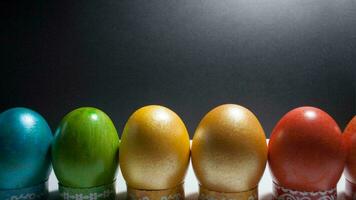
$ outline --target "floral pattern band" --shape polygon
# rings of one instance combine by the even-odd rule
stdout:
[[[336,188],[333,188],[329,190],[323,191],[308,192],[304,191],[299,191],[293,190],[286,188],[280,186],[275,183],[273,183],[273,198],[276,200],[336,200],[337,198],[337,192]]]
[[[258,187],[253,188],[247,191],[237,192],[219,192],[210,190],[205,188],[201,185],[199,185],[199,200],[257,200],[258,198]]]
[[[183,184],[181,184],[177,186],[178,187],[168,189],[160,190],[147,190],[135,189],[129,186],[127,186],[127,194],[128,200],[184,200],[185,198],[184,193]]]
[[[60,184],[59,185],[59,194],[62,200],[112,200],[116,199],[116,197],[115,182],[109,184],[101,186],[89,188],[76,188],[66,187]]]
[[[0,189],[0,199],[3,200],[40,200],[47,199],[48,195],[48,182],[44,182],[44,183],[39,184],[31,187],[15,189],[5,190]]]

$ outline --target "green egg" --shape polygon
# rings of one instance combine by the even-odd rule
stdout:
[[[67,187],[78,188],[86,188],[97,187],[115,182],[115,177],[118,166],[118,150],[120,141],[115,127],[112,121],[105,113],[98,109],[89,107],[83,107],[75,110],[66,115],[62,120],[56,131],[52,147],[52,160],[54,170],[60,185]]]

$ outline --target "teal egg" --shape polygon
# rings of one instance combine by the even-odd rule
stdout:
[[[36,186],[38,191],[38,185],[47,181],[51,170],[50,148],[53,136],[50,128],[45,119],[41,115],[34,111],[26,108],[13,108],[0,113],[0,195],[1,200],[6,190],[12,190]]]

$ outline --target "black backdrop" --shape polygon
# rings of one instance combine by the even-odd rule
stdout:
[[[53,130],[67,112],[79,106],[93,106],[104,110],[114,121],[120,134],[128,117],[135,109],[148,104],[159,104],[167,106],[177,112],[185,122],[191,135],[202,116],[215,106],[225,103],[236,103],[246,106],[256,114],[269,135],[274,125],[282,115],[292,108],[303,105],[310,105],[319,107],[330,113],[343,129],[348,120],[355,114],[356,30],[356,2],[352,0],[170,0],[152,0],[148,1],[130,0],[78,0],[74,1],[31,1],[24,3],[7,3],[3,7],[11,14],[4,20],[5,31],[1,31],[1,39],[4,49],[1,60],[0,111],[15,106],[25,106],[36,110],[46,117]]]

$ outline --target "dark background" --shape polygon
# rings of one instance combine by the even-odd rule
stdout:
[[[147,1],[131,0],[78,0],[76,1],[31,1],[24,3],[0,3],[9,14],[2,26],[1,39],[3,50],[1,62],[0,97],[0,111],[15,106],[26,106],[38,111],[47,119],[54,130],[62,117],[71,110],[81,106],[93,106],[104,110],[113,120],[120,134],[128,117],[135,109],[148,104],[159,104],[169,107],[179,114],[185,122],[192,136],[195,128],[204,114],[217,105],[225,103],[234,103],[246,106],[258,116],[268,136],[279,118],[292,108],[304,105],[310,105],[320,107],[332,115],[342,128],[355,113],[356,53],[356,1],[352,0],[154,0]]]

